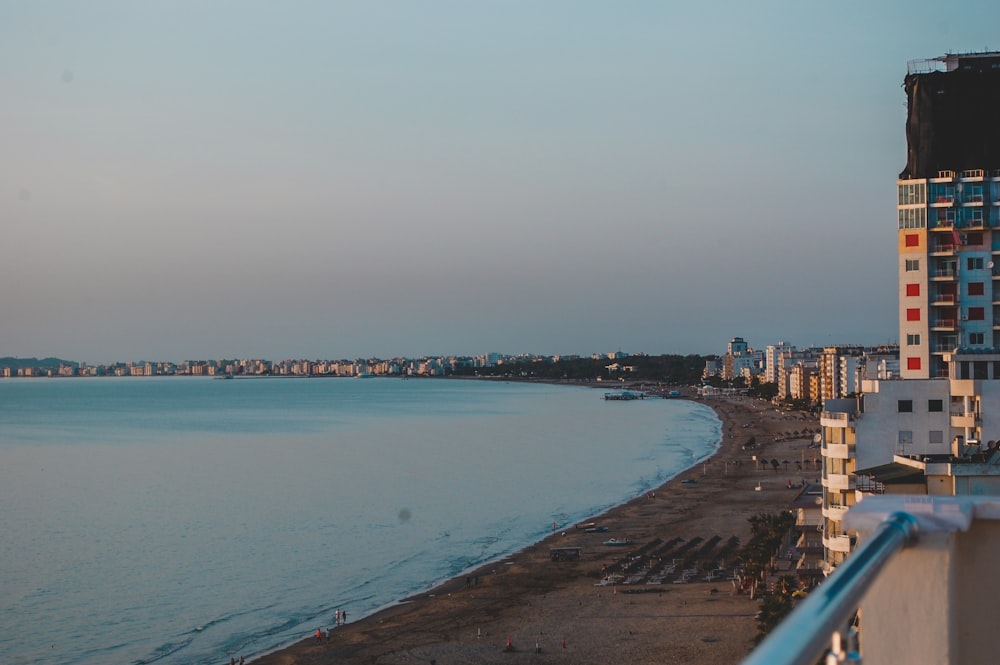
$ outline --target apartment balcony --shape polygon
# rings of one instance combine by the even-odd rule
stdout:
[[[954,319],[937,319],[931,321],[931,330],[950,331],[954,331],[958,322]]]
[[[957,296],[954,294],[936,294],[932,296],[931,305],[936,306],[954,306],[957,301]]]
[[[1000,548],[1000,500],[996,497],[888,496],[870,496],[847,512],[844,528],[860,533],[857,548],[814,590],[793,611],[745,660],[742,665],[814,665],[818,662],[881,665],[901,663],[933,663],[937,665],[968,665],[996,662],[996,598],[1000,596],[1000,576],[993,574],[996,553]],[[849,627],[855,616],[860,616],[856,631]],[[834,536],[829,543],[835,545],[846,536]]]
[[[930,276],[933,281],[949,281],[954,280],[957,276],[957,271],[953,269],[940,269],[936,270],[932,270]]]
[[[846,444],[826,444],[822,450],[822,454],[826,457],[838,459],[850,459],[855,457],[854,447]]]
[[[933,256],[946,256],[953,255],[956,251],[956,245],[949,243],[948,244],[941,243],[931,247],[930,254]]]
[[[956,342],[941,342],[943,343],[931,344],[930,349],[931,353],[936,354],[949,354],[954,353],[958,345]]]
[[[849,491],[854,489],[852,476],[844,474],[831,474],[826,475],[822,480],[822,486],[827,489],[843,491]]]
[[[846,535],[836,535],[832,536],[823,536],[823,544],[825,548],[836,552],[847,553],[851,552],[851,538]]]
[[[820,423],[821,427],[847,428],[855,427],[856,423],[856,414],[845,412],[840,412],[822,411],[820,418]]]
[[[954,204],[955,200],[954,195],[945,195],[936,197],[935,200],[930,202],[930,207],[935,208],[943,208],[950,207]]]
[[[958,413],[952,412],[950,419],[951,427],[956,428],[973,428],[981,425],[982,421],[979,414],[971,413]]]
[[[824,505],[822,512],[823,517],[836,522],[841,522],[848,511],[848,507],[840,505]]]

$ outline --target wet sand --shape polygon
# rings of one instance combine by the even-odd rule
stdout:
[[[795,412],[777,412],[773,406],[757,400],[718,397],[704,400],[722,419],[723,440],[718,453],[655,490],[592,519],[608,531],[592,532],[570,526],[522,551],[361,620],[334,629],[330,642],[305,636],[301,642],[252,661],[259,665],[380,664],[520,663],[629,664],[675,663],[736,664],[752,649],[757,603],[736,590],[725,575],[707,582],[702,579],[721,558],[731,571],[735,537],[743,545],[750,537],[749,517],[761,512],[773,512],[786,508],[801,490],[787,487],[804,479],[816,480],[821,473],[812,460],[820,455],[803,429],[817,430],[817,419]],[[676,559],[680,566],[699,567],[699,574],[688,584],[673,584],[679,570],[656,584],[646,583]],[[555,547],[580,547],[579,560],[553,562],[549,551]],[[605,583],[610,572],[635,577],[636,583]],[[755,465],[753,455],[780,461],[779,468]],[[748,452],[740,447],[753,435],[762,448]],[[610,538],[631,538],[628,546],[603,545]]]

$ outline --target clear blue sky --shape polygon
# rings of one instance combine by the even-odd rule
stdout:
[[[522,2],[27,2],[0,2],[0,355],[52,355],[86,361],[227,357],[306,358],[478,353],[721,352],[734,334],[759,347],[782,340],[798,345],[895,341],[897,334],[895,179],[905,162],[903,78],[908,60],[999,47],[1000,3],[964,2]]]

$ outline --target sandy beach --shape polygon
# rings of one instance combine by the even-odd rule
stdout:
[[[331,640],[305,636],[301,642],[252,661],[261,665],[312,665],[346,663],[389,665],[471,663],[674,663],[729,664],[738,662],[752,649],[757,603],[736,590],[724,574],[706,581],[712,567],[732,567],[736,538],[742,546],[750,537],[749,517],[762,512],[775,512],[787,507],[801,491],[800,481],[819,479],[818,450],[809,446],[817,419],[795,412],[778,411],[768,403],[752,399],[715,397],[704,400],[722,419],[723,440],[717,453],[649,494],[616,507],[591,520],[608,531],[589,531],[572,525],[515,554],[361,620],[334,628]],[[672,563],[698,569],[687,584],[672,583],[682,572],[664,573]],[[551,548],[579,548],[579,559],[552,561]],[[779,467],[755,464],[753,456],[780,461]],[[612,538],[629,539],[628,545],[610,546],[602,543]],[[742,445],[753,436],[761,448],[744,451]]]

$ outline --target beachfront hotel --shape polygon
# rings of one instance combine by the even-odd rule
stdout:
[[[979,663],[996,661],[992,621],[1000,588],[1000,576],[991,574],[1000,544],[1000,121],[1000,51],[950,55],[909,63],[904,83],[908,103],[906,164],[897,181],[899,349],[899,373],[879,376],[865,372],[856,398],[826,399],[821,415],[823,470],[822,538],[827,572],[837,576],[809,595],[787,622],[746,663],[768,662],[776,647],[787,650],[807,626],[812,626],[811,648],[835,632],[839,637],[856,618],[864,663]],[[859,647],[840,644],[836,638],[833,647],[842,663]],[[770,662],[808,662],[780,658]]]

